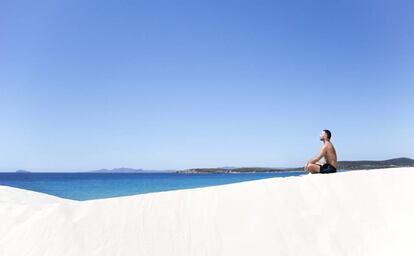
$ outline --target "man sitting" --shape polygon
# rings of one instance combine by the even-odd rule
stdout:
[[[335,149],[333,145],[330,141],[331,137],[331,132],[328,130],[323,130],[320,135],[320,139],[324,144],[321,149],[319,154],[307,163],[304,168],[305,171],[313,174],[318,173],[332,173],[336,172],[337,161],[337,157]],[[323,156],[327,162],[323,165],[318,162]]]

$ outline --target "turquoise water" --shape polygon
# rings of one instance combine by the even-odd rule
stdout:
[[[277,177],[298,176],[304,174],[303,172],[279,172],[277,173],[211,174],[189,174],[167,173],[62,173],[0,173],[0,185],[5,185],[48,194],[64,198],[83,201],[87,200],[132,195],[173,190],[203,187],[233,183],[254,180]]]

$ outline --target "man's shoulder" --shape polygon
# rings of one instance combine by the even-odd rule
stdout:
[[[325,149],[333,148],[333,144],[331,142],[328,142],[324,143],[324,144],[322,148]]]
[[[330,142],[324,144],[324,148],[327,150],[334,150],[334,147],[332,143]]]

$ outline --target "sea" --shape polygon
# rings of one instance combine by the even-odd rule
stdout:
[[[258,173],[211,173],[207,174],[191,173],[88,173],[84,172],[64,173],[41,172],[37,173],[0,173],[0,185],[4,185],[39,192],[44,193],[63,198],[81,201],[116,197],[158,192],[176,190],[196,188],[221,185],[270,178],[282,178],[292,176],[307,175],[303,172],[280,172]]]

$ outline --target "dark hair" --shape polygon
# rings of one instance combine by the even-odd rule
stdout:
[[[331,137],[331,132],[328,130],[323,130],[326,134],[329,140]]]

